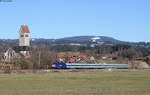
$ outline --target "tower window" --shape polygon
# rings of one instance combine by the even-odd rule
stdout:
[[[28,37],[28,35],[25,35],[25,37]]]
[[[24,37],[24,35],[21,35],[21,37]]]

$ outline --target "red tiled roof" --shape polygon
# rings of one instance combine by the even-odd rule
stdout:
[[[28,26],[21,26],[23,32],[26,33],[30,33]]]

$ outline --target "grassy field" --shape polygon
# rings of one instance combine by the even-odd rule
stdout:
[[[115,71],[111,72],[72,72],[58,73],[58,72],[46,74],[30,74],[22,75],[24,74],[12,75],[0,75],[0,95],[150,95],[150,71],[132,71],[134,72],[128,71]]]

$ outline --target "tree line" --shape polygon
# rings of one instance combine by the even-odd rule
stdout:
[[[143,47],[139,47],[128,45],[123,44],[107,45],[97,45],[93,47],[90,46],[92,45],[71,46],[73,45],[60,45],[48,44],[44,44],[40,43],[42,44],[32,44],[30,48],[30,52],[31,56],[28,58],[26,58],[22,57],[21,59],[14,61],[17,62],[15,63],[20,65],[22,69],[39,69],[50,68],[50,64],[56,62],[57,60],[57,54],[61,52],[79,52],[82,54],[93,56],[96,58],[98,58],[97,56],[109,55],[113,55],[117,56],[122,59],[133,60],[138,57],[143,57],[147,58],[144,60],[149,63],[150,62],[150,58],[146,56],[150,56],[150,49],[148,48]],[[17,44],[13,43],[8,43],[0,47],[0,48],[1,56],[2,54],[6,48],[15,46]]]

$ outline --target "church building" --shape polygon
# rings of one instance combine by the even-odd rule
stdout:
[[[18,46],[8,48],[8,50],[6,50],[5,54],[4,52],[4,60],[6,61],[10,61],[14,59],[15,58],[20,58],[16,56],[19,55],[23,55],[25,57],[29,57],[30,55],[29,51],[30,45],[30,31],[27,25],[22,25],[19,31],[19,42]]]

